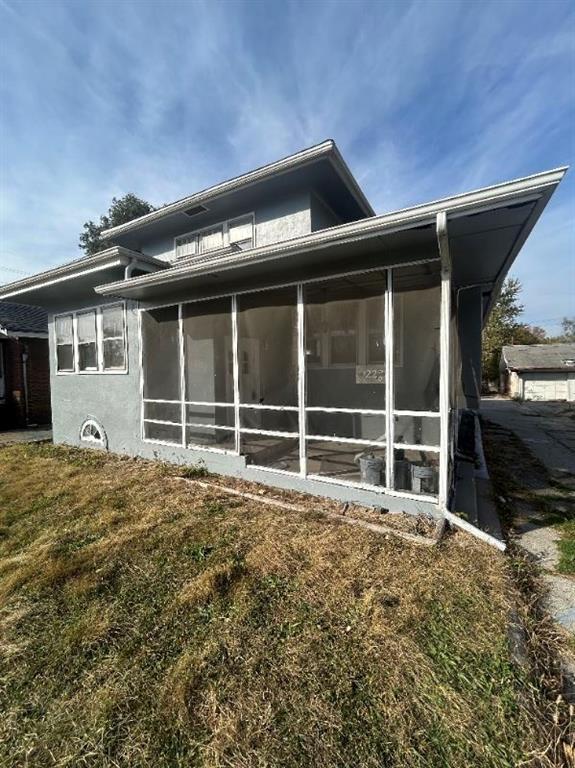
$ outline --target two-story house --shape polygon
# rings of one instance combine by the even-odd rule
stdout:
[[[561,169],[377,216],[331,140],[296,154],[197,193],[104,233],[113,248],[0,288],[0,297],[41,305],[49,310],[54,441],[183,463],[205,462],[207,469],[272,485],[397,510],[448,516],[456,503],[458,427],[462,410],[475,411],[479,402],[481,330],[505,275],[565,172]]]

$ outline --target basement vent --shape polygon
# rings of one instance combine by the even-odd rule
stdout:
[[[188,209],[184,211],[184,214],[190,217],[192,217],[207,211],[209,209],[203,205],[198,205]]]

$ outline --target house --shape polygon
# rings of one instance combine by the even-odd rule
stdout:
[[[211,187],[102,233],[114,247],[0,288],[0,299],[16,298],[45,307],[49,312],[54,441],[188,464],[202,462],[211,471],[329,497],[408,512],[448,515],[453,504],[459,416],[464,409],[476,411],[480,396],[481,329],[510,267],[565,172],[564,168],[376,216],[333,141],[328,141]]]
[[[37,425],[48,425],[51,419],[50,406],[50,377],[48,331],[48,317],[45,309],[0,300],[0,430]]]
[[[502,392],[521,399],[551,401],[556,400],[575,401],[575,343],[560,343],[556,344],[512,345],[503,347],[500,364]]]

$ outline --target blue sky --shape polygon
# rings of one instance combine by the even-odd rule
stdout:
[[[112,197],[132,191],[157,206],[330,137],[334,138],[378,213],[575,162],[575,4],[569,0],[535,0],[391,2],[276,2],[201,2],[0,0],[0,283],[79,257],[77,242],[83,222],[107,210]],[[512,272],[524,282],[525,319],[556,332],[562,315],[575,315],[575,172],[572,168],[524,248]]]

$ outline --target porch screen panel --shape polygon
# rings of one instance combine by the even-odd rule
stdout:
[[[234,450],[235,443],[233,360],[233,342],[231,297],[185,304],[182,308],[184,343],[186,419],[186,445],[212,446],[226,450]]]
[[[394,489],[414,495],[436,496],[438,492],[439,445],[440,311],[441,294],[439,265],[437,262],[393,270],[394,340],[394,412],[393,429],[394,435]]]
[[[143,385],[144,399],[144,438],[176,443],[182,442],[181,407],[177,412],[173,405],[181,402],[178,306],[164,308],[145,311],[141,312]]]
[[[432,264],[393,270],[394,324],[394,380],[395,410],[439,411],[439,381],[440,359],[439,342],[440,320],[440,276],[438,264]]]
[[[305,289],[306,442],[307,470],[310,475],[336,478],[347,482],[381,486],[385,484],[385,451],[386,433],[385,410],[386,388],[385,353],[385,307],[386,275],[383,271],[366,273],[309,284]],[[370,472],[364,458],[373,457]]]
[[[299,472],[298,371],[298,347],[297,293],[295,287],[284,289],[271,290],[239,295],[238,300],[238,357],[240,412],[240,450],[251,464],[292,472]]]

